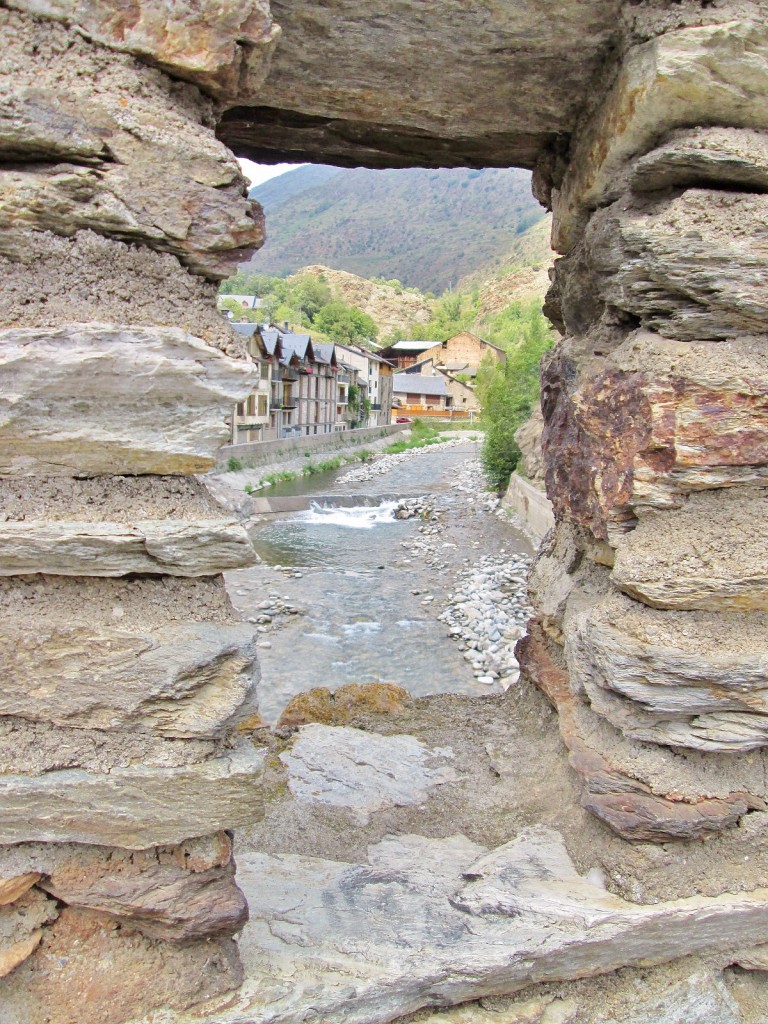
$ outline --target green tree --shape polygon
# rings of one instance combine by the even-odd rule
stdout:
[[[553,343],[554,336],[537,304],[529,304],[520,317],[521,337],[517,345],[509,347],[506,361],[500,364],[490,355],[485,357],[478,370],[476,381],[476,392],[481,404],[481,414],[486,431],[482,454],[483,466],[490,485],[499,491],[505,487],[520,457],[520,451],[513,434],[530,414],[539,396],[539,374],[542,357]]]

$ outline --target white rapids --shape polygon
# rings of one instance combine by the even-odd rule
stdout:
[[[393,522],[395,519],[396,501],[386,501],[376,506],[358,506],[346,507],[324,506],[312,502],[309,510],[296,516],[296,521],[316,525],[327,525],[353,529],[370,529],[379,524]]]

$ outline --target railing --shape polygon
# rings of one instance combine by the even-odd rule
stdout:
[[[447,408],[426,407],[418,405],[404,405],[397,407],[392,406],[392,416],[393,420],[398,416],[408,416],[416,418],[437,418],[455,420],[467,419],[472,420],[478,416],[478,412],[474,410]]]

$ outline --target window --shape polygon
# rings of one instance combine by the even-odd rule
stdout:
[[[267,396],[264,394],[260,394],[258,397],[258,416],[267,416]]]

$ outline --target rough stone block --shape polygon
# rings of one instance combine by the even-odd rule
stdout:
[[[271,1018],[288,1022],[312,1016],[336,1024],[384,1024],[427,1006],[460,1004],[482,997],[513,993],[531,984],[607,974],[630,964],[645,967],[696,952],[718,953],[748,936],[768,935],[765,889],[713,898],[699,896],[651,905],[638,905],[625,901],[579,875],[557,831],[539,826],[490,851],[459,835],[438,839],[414,835],[391,836],[369,847],[368,863],[355,864],[301,856],[248,853],[240,857],[240,873],[251,908],[251,919],[240,940],[247,981],[229,1007],[221,1001],[207,1009],[208,1018],[222,1024]],[[703,1005],[729,1005],[721,998]],[[502,1010],[499,1019],[514,1019]]]
[[[245,742],[226,754],[197,764],[172,769],[144,768],[115,769],[107,775],[75,770],[53,771],[39,777],[0,775],[0,843],[41,842],[77,842],[140,849],[158,845],[178,843],[187,838],[230,828],[244,827],[259,819],[263,812],[262,777],[265,755]]]
[[[210,838],[219,849],[217,858],[199,856],[205,849],[204,841],[192,840],[173,848],[163,847],[130,853],[116,849],[90,851],[70,847],[69,858],[57,857],[40,887],[66,904],[105,913],[125,925],[135,926],[146,935],[160,939],[183,941],[214,935],[230,935],[240,930],[248,917],[247,902],[235,882],[230,840],[225,832]],[[39,859],[45,861],[45,854],[41,852]]]
[[[642,330],[634,333],[600,367],[584,367],[581,377],[565,355],[556,356],[543,371],[542,395],[545,423],[543,446],[547,468],[547,489],[558,515],[589,528],[598,539],[632,528],[637,510],[678,507],[691,492],[755,483],[768,479],[768,359],[761,338],[740,338],[726,345],[688,344],[668,340]]]
[[[565,652],[572,684],[589,696],[592,707],[628,736],[639,740],[709,751],[746,751],[768,745],[768,617],[763,613],[659,612],[617,594],[596,603],[592,609],[574,615],[565,626]]]
[[[647,328],[668,337],[688,341],[721,340],[763,331],[768,317],[768,247],[763,226],[768,216],[768,196],[741,192],[692,188],[679,195],[656,202],[628,203],[622,200],[594,214],[585,233],[584,244],[602,301],[636,317]],[[768,180],[768,153],[765,172]]]
[[[725,127],[697,127],[689,130],[672,131],[663,143],[632,163],[628,173],[628,185],[633,192],[642,193],[709,184],[738,191],[761,193],[768,189],[768,133],[754,130]]]
[[[208,91],[234,102],[253,99],[269,68],[269,59],[280,34],[279,27],[273,24],[268,0],[205,0],[198,2],[183,0],[170,8],[161,0],[144,0],[128,9],[103,0],[11,0],[9,6],[41,18],[49,18],[79,27],[90,39],[112,49],[133,54],[163,68],[173,75],[194,82]]]
[[[42,877],[40,872],[32,871],[9,878],[0,879],[0,907],[14,902],[22,896]]]
[[[45,941],[28,961],[0,982],[0,1003],[5,1024],[90,1024],[124,1024],[127,1020],[137,1021],[155,1009],[175,1015],[212,997],[220,997],[238,987],[244,978],[236,944],[232,939],[209,938],[181,943],[152,939],[101,914],[65,907],[55,922],[45,928]]]
[[[768,30],[764,22],[743,20],[687,28],[667,32],[629,51],[603,103],[580,136],[561,188],[553,193],[554,207],[553,247],[564,254],[575,244],[591,210],[617,197],[617,184],[631,159],[646,152],[664,134],[678,128],[715,124],[757,129],[768,128]]]
[[[192,336],[173,328],[129,328],[110,325],[90,325],[50,330],[26,329],[0,331],[0,363],[5,381],[0,403],[0,475],[78,475],[204,472],[214,465],[216,449],[228,436],[224,418],[248,392],[253,378],[253,365],[232,360]]]
[[[119,576],[137,572],[185,576],[213,575],[222,571],[251,566],[258,560],[246,532],[236,520],[200,521],[145,520],[126,525],[108,522],[42,522],[0,523],[0,576],[42,572],[67,575]]]
[[[709,611],[768,610],[768,492],[762,489],[721,489],[690,496],[680,509],[642,514],[635,529],[617,540],[612,581],[626,594],[654,608]]]
[[[216,737],[255,711],[258,674],[253,628],[245,624],[179,623],[156,629],[133,630],[128,627],[101,628],[97,626],[19,627],[5,634],[0,643],[0,669],[4,678],[0,695],[0,715],[14,715],[37,721],[89,729],[151,732],[162,737]]]
[[[733,826],[750,810],[766,806],[760,796],[728,789],[735,781],[716,763],[691,765],[690,777],[683,777],[667,754],[640,756],[635,748],[608,735],[609,725],[601,734],[600,717],[581,707],[578,697],[571,692],[568,675],[551,656],[539,626],[533,624],[527,637],[518,643],[516,651],[523,675],[541,690],[557,710],[560,734],[569,752],[569,763],[585,783],[582,805],[625,840],[660,843],[700,838]]]

